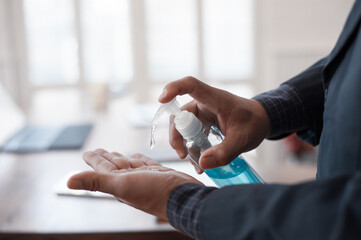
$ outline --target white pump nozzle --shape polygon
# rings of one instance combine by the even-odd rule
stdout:
[[[200,131],[202,131],[203,126],[202,124],[194,114],[185,110],[181,111],[179,106],[180,106],[176,99],[173,99],[173,100],[167,103],[161,105],[155,115],[152,121],[152,126],[156,125],[159,121],[164,112],[166,112],[171,115],[175,115],[174,123],[175,121],[175,126],[179,133],[186,139],[190,139],[195,136],[199,134]]]
[[[177,113],[181,112],[179,106],[180,106],[176,99],[174,98],[173,100],[167,103],[161,105],[157,111],[152,121],[152,125],[157,125],[160,119],[164,113],[166,111],[168,114],[177,116]]]

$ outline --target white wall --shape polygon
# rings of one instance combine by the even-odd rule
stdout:
[[[7,86],[7,87],[12,88],[11,83],[12,82],[8,80],[12,78],[13,78],[13,71],[11,71],[12,66],[14,65],[13,56],[11,49],[11,45],[9,33],[8,15],[7,8],[7,2],[2,0],[0,2],[0,81],[5,82]]]
[[[261,77],[261,84],[258,90],[263,91],[276,86],[290,77],[296,74],[320,58],[324,56],[332,49],[343,26],[354,1],[352,0],[290,0],[259,0],[257,11],[259,46],[261,49],[259,54]]]
[[[29,93],[29,88],[27,87],[26,58],[24,25],[22,11],[22,0],[0,0],[0,81],[2,81],[9,92],[20,107],[25,110],[27,109]]]
[[[348,14],[354,2],[353,0],[256,0],[256,15],[258,58],[258,81],[256,85],[256,92],[258,93],[269,90],[276,87],[281,83],[296,75],[319,59],[327,55],[333,47],[339,35],[346,20]],[[283,147],[280,142],[269,141],[265,141],[258,150],[260,160],[265,159],[270,160],[276,163],[285,154],[281,154]]]

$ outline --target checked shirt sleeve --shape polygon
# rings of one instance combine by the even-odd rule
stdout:
[[[207,187],[199,184],[191,183],[187,183],[180,186],[173,190],[168,201],[167,208],[167,216],[170,223],[173,227],[185,234],[195,239],[201,239],[200,233],[198,229],[199,224],[198,220],[202,205],[207,195],[218,188],[212,187]]]
[[[253,98],[262,104],[268,114],[271,124],[272,130],[270,138],[277,137],[277,138],[287,135],[291,132],[293,132],[307,128],[312,120],[308,113],[300,96],[296,89],[291,85],[287,84],[283,84],[279,88],[260,94]],[[183,233],[195,239],[202,239],[199,229],[199,217],[205,200],[209,194],[217,188],[203,186],[203,185],[192,183],[186,183],[173,190],[168,201],[167,208],[167,216],[171,225]]]
[[[289,133],[301,130],[305,128],[309,125],[312,120],[309,114],[307,114],[307,110],[301,98],[296,89],[291,86],[292,85],[284,84],[278,88],[258,95],[253,98],[262,104],[266,111],[269,117],[271,125],[271,134],[268,138],[272,138],[276,136],[281,136],[286,133],[287,136]]]

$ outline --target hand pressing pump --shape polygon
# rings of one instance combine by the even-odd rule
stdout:
[[[186,111],[180,111],[179,104],[174,98],[173,100],[160,106],[153,119],[152,124],[151,149],[155,143],[153,134],[154,135],[155,128],[164,112],[175,116],[174,121],[175,127],[185,140],[185,145],[188,151],[188,156],[199,168],[199,160],[202,153],[206,150],[221,143],[224,139],[224,137],[220,130],[215,126],[210,124],[203,124],[193,113]],[[218,187],[222,187],[230,185],[257,183],[263,183],[263,181],[255,171],[253,168],[248,165],[242,156],[239,156],[227,165],[211,169],[202,170],[207,174]]]

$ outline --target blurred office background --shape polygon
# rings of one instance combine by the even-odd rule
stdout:
[[[28,122],[43,123],[66,122],[97,119],[111,111],[127,113],[120,115],[130,127],[148,128],[147,124],[142,124],[139,116],[151,116],[157,104],[157,99],[164,85],[171,81],[190,75],[208,83],[244,97],[249,97],[277,86],[327,54],[334,45],[354,0],[164,0],[0,0],[0,80],[14,100],[24,113]],[[275,171],[287,165],[284,159],[289,157],[284,142],[265,142],[257,149],[257,162]],[[314,163],[307,163],[299,179],[314,176]],[[140,149],[148,145],[148,139],[134,139],[133,145],[139,144]],[[268,176],[267,170],[265,179],[281,180],[282,175]],[[301,169],[298,163],[290,163],[294,168]],[[117,129],[117,121],[113,121],[112,128]],[[168,142],[166,136],[160,142]],[[118,151],[128,151],[119,147]]]

